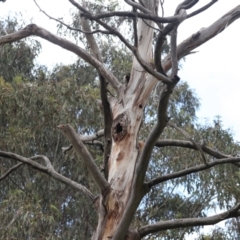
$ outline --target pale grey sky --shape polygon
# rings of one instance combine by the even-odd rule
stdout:
[[[204,123],[206,119],[212,120],[214,116],[219,115],[221,116],[225,128],[231,128],[235,134],[235,139],[240,142],[240,114],[239,109],[240,95],[238,92],[240,86],[239,81],[240,81],[238,71],[239,66],[240,44],[240,36],[239,32],[240,26],[240,18],[216,37],[197,49],[198,53],[188,56],[183,64],[183,67],[179,73],[181,79],[188,82],[191,88],[195,89],[198,96],[201,100],[201,110],[197,113],[200,122]],[[230,10],[239,4],[239,0],[230,0],[226,1],[218,1],[209,9],[203,13],[182,23],[178,30],[179,34],[179,42],[196,32],[202,27],[206,27]],[[28,24],[30,18],[35,23],[53,32],[56,32],[56,23],[52,20],[50,20],[40,12],[32,0],[7,0],[4,4],[0,3],[0,17],[6,16],[9,13],[21,12],[27,20],[26,24]],[[67,63],[72,62],[76,59],[75,55],[48,42],[43,40],[43,51],[38,60],[41,63],[49,66],[53,66],[57,63]],[[71,4],[66,0],[39,0],[38,2],[45,11],[54,17],[64,17],[69,19],[69,11]],[[176,5],[182,1],[178,0],[169,0],[165,2],[165,16],[171,15],[174,11]],[[201,0],[197,7],[204,5],[210,0]]]

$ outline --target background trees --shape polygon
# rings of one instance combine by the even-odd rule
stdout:
[[[55,170],[59,173],[86,187],[94,194],[99,192],[94,183],[90,181],[89,173],[79,157],[71,150],[62,152],[61,147],[69,144],[56,128],[59,123],[70,123],[81,135],[82,140],[87,146],[100,170],[106,173],[105,165],[103,159],[103,148],[106,153],[106,134],[104,143],[103,133],[98,131],[105,127],[103,123],[107,113],[102,110],[104,97],[99,88],[107,92],[108,99],[119,97],[114,89],[114,80],[105,86],[99,79],[98,72],[80,59],[75,64],[67,66],[57,66],[51,71],[44,71],[42,66],[38,71],[34,71],[32,62],[38,48],[31,47],[28,42],[23,42],[21,47],[30,51],[29,58],[21,58],[16,66],[27,66],[28,72],[24,72],[24,67],[17,71],[11,71],[11,76],[2,74],[8,72],[9,63],[1,66],[1,134],[1,156],[6,157],[3,152],[13,152],[26,157],[44,154],[50,159]],[[230,131],[222,129],[220,119],[216,119],[214,123],[203,126],[198,125],[196,121],[196,111],[199,106],[199,102],[193,91],[184,82],[180,82],[176,87],[171,97],[168,114],[171,118],[168,125],[156,143],[152,153],[145,179],[145,185],[152,189],[142,200],[137,209],[130,228],[144,230],[144,225],[161,222],[173,219],[203,218],[209,215],[209,210],[216,208],[224,210],[229,209],[238,203],[238,192],[239,172],[236,163],[240,160],[235,157],[239,147],[234,141]],[[86,239],[92,236],[97,224],[97,215],[92,204],[81,192],[37,171],[30,161],[26,164],[17,164],[11,159],[2,158],[1,165],[2,176],[1,197],[2,238],[31,239],[37,238],[64,239]],[[103,42],[99,37],[97,43],[102,54],[102,61],[120,82],[124,85],[123,76],[131,70],[132,55],[110,35],[106,35]],[[166,85],[161,82],[152,93],[143,110],[143,120],[137,141],[146,140],[156,122],[157,108],[162,95],[161,91]],[[189,233],[198,231],[200,226],[205,223],[190,225],[186,223],[181,229],[172,230],[168,227],[162,231],[153,231],[153,235],[146,236],[147,239],[182,239]],[[96,4],[91,4],[87,7],[94,13],[118,10],[118,4],[106,7]],[[16,63],[16,54],[19,49],[11,45],[4,45],[2,52],[6,53],[11,50],[10,54],[5,57],[8,61]],[[209,168],[203,164],[205,160],[210,164],[217,163],[219,158],[234,164],[221,165]],[[79,28],[80,21],[78,13],[74,16],[73,27]],[[97,62],[92,63],[102,75],[106,70]],[[118,26],[121,21],[107,19],[105,23],[111,25]],[[219,231],[211,233],[227,238],[229,234]],[[75,36],[80,39],[88,46],[83,34],[79,33]],[[93,29],[99,29],[99,23],[93,22]],[[85,135],[91,136],[97,134],[90,140],[83,139]],[[36,161],[45,166],[44,157]],[[168,54],[169,50],[165,44],[163,54]],[[237,222],[229,222],[230,226],[234,228]],[[201,172],[193,169],[197,167],[202,167]],[[131,82],[142,83],[139,78]],[[123,25],[131,30],[132,25]],[[10,174],[5,174],[13,167]],[[158,40],[155,36],[153,44]],[[131,97],[130,93],[124,97]],[[223,216],[228,217],[229,212]],[[5,41],[3,36],[0,41]]]

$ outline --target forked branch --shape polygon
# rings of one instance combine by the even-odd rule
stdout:
[[[21,39],[25,38],[29,36],[38,36],[42,38],[76,54],[88,63],[97,69],[103,77],[107,79],[118,92],[120,90],[121,84],[111,72],[99,61],[82,48],[71,42],[63,38],[59,37],[44,29],[34,24],[30,24],[23,29],[11,34],[0,37],[0,45],[17,41]]]
[[[178,60],[179,60],[191,53],[191,51],[200,46],[201,45],[214,37],[225,29],[232,23],[240,17],[240,5],[239,5],[224,15],[211,25],[209,27],[200,29],[200,30],[188,38],[178,45],[177,50],[177,56]],[[172,66],[171,55],[167,55],[163,61],[162,66],[163,64],[163,69],[166,71],[170,70]]]
[[[24,163],[39,171],[44,173],[47,174],[60,182],[61,182],[81,192],[86,196],[90,198],[92,201],[96,198],[95,197],[87,188],[80,184],[74,181],[73,181],[66,177],[56,172],[50,162],[48,158],[45,156],[40,155],[29,158],[26,158],[16,154],[9,152],[0,151],[0,156],[4,158],[17,160],[18,161],[22,163]],[[47,166],[46,167],[32,160],[36,159],[40,159],[39,158],[44,160]]]
[[[153,186],[166,181],[173,179],[179,178],[187,175],[205,170],[206,170],[215,166],[225,164],[234,163],[238,163],[240,162],[240,158],[236,157],[232,157],[230,158],[225,158],[217,160],[210,162],[209,161],[207,165],[205,164],[203,164],[192,167],[187,168],[183,170],[166,175],[158,177],[152,180],[145,184],[149,187],[148,188],[154,187]]]
[[[8,176],[14,171],[21,167],[22,165],[23,167],[23,163],[19,163],[17,164],[12,167],[5,173],[1,176],[0,177],[0,181],[4,179]]]
[[[98,168],[91,155],[81,140],[79,136],[73,128],[73,127],[68,124],[64,125],[63,124],[58,126],[58,127],[68,139],[70,141],[77,153],[79,155],[86,166],[92,177],[99,189],[101,193],[102,193],[106,192],[109,188],[109,184],[108,183],[103,176]]]

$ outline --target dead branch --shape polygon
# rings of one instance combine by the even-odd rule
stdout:
[[[188,140],[194,144],[195,146],[199,151],[202,159],[205,165],[207,165],[208,164],[205,156],[200,144],[196,143],[188,134],[184,129],[180,128],[175,125],[171,123],[168,123],[169,126],[176,129],[177,130],[183,134],[187,139]]]
[[[160,147],[173,146],[198,150],[197,146],[193,143],[190,141],[179,140],[173,139],[161,139],[163,140],[158,140],[155,145],[155,147]],[[218,159],[227,158],[231,158],[234,156],[227,155],[219,152],[209,147],[208,147],[204,144],[199,144],[203,152],[204,152]],[[236,165],[239,166],[240,166],[240,165]]]
[[[46,174],[47,174],[57,180],[81,192],[91,199],[92,201],[96,198],[95,197],[87,188],[80,184],[67,178],[60,174],[55,171],[51,164],[49,160],[46,156],[41,155],[32,157],[33,158],[26,158],[16,154],[9,152],[0,151],[0,156],[4,158],[16,160],[26,164],[35,169]],[[39,158],[44,160],[47,166],[46,167],[32,160],[35,159],[39,159]]]
[[[30,24],[23,29],[11,34],[0,37],[0,45],[17,41],[21,39],[25,38],[29,36],[38,36],[63,48],[72,52],[76,54],[98,70],[101,74],[105,78],[109,81],[116,90],[119,91],[121,84],[109,70],[99,61],[82,48],[71,42],[63,38],[59,37],[44,29],[34,24]]]
[[[192,35],[177,46],[177,56],[178,60],[179,60],[186,56],[193,50],[214,37],[221,32],[226,28],[232,23],[240,17],[240,5],[239,5],[224,15],[211,25],[209,27],[200,29],[199,31]],[[164,59],[162,64],[165,71],[167,71],[171,69],[172,66],[171,57],[169,53]]]
[[[180,23],[186,19],[187,15],[185,10],[180,10],[179,13],[179,23],[175,24],[174,25],[173,30],[171,32],[171,36],[170,45],[171,49],[170,52],[171,56],[172,66],[171,78],[173,78],[176,74],[177,76],[178,71],[178,67],[177,50],[177,30]]]
[[[91,142],[100,138],[104,136],[104,130],[102,130],[104,129],[100,130],[94,134],[90,135],[79,135],[81,140],[83,143],[87,142]],[[64,154],[72,149],[72,145],[71,145],[67,147],[62,147],[62,151]]]
[[[176,7],[175,15],[177,14],[182,10],[190,9],[192,7],[197,4],[199,0],[184,0],[183,2],[179,4],[177,8]]]
[[[194,173],[209,169],[217,165],[227,164],[232,163],[238,163],[240,162],[240,158],[236,157],[232,157],[228,158],[221,158],[223,159],[213,161],[208,163],[207,165],[203,164],[192,167],[176,172],[163,176],[158,177],[152,180],[145,184],[150,188],[153,187],[153,186],[158,184],[169,180],[178,178],[184,176]]]
[[[240,203],[232,208],[231,208],[231,209],[220,214],[215,215],[210,217],[198,218],[192,218],[180,219],[164,221],[149,225],[144,226],[138,229],[138,231],[141,237],[142,238],[147,235],[151,233],[157,232],[165,230],[187,227],[199,226],[212,225],[224,220],[235,217],[238,217],[240,214],[240,210],[239,212],[240,207]]]
[[[146,20],[150,20],[156,23],[173,23],[178,22],[178,17],[172,16],[174,17],[160,17],[156,15],[153,13],[147,14],[135,12],[119,11],[114,11],[116,12],[111,12],[103,13],[95,15],[90,15],[86,13],[83,13],[81,16],[86,18],[90,20],[99,20],[103,18],[118,17],[122,17],[137,18],[141,18]]]
[[[112,113],[107,94],[108,92],[107,87],[107,83],[104,77],[100,74],[99,75],[100,85],[101,103],[103,108],[104,122],[104,134],[105,142],[104,147],[100,145],[102,150],[104,154],[103,159],[104,167],[103,167],[106,180],[107,178],[108,180],[108,169],[107,167],[111,149],[112,142],[111,135],[111,128],[113,120],[113,118]],[[94,56],[101,62],[102,62],[102,57],[100,53],[100,50],[98,46],[96,41],[92,35],[86,35],[87,40],[92,51]],[[81,20],[83,29],[87,31],[91,31],[91,28],[88,20],[82,17],[81,16]],[[83,7],[86,8],[86,4],[84,0],[83,3]]]
[[[145,8],[143,4],[140,4],[131,0],[124,0],[126,3],[135,8],[143,12],[143,13],[150,14],[151,14],[151,11],[149,9]]]
[[[4,174],[0,177],[0,181],[4,179],[14,171],[18,169],[20,167],[24,165],[23,163],[19,163],[17,164],[12,167]]]
[[[209,8],[219,0],[212,0],[212,1],[201,8],[193,12],[186,17],[189,18],[190,18],[208,9]]]
[[[59,19],[57,19],[51,16],[44,11],[39,5],[36,0],[34,0],[35,3],[38,8],[39,8],[40,12],[41,12],[45,15],[51,20],[53,20],[63,25],[69,29],[70,30],[76,31],[86,34],[93,34],[97,33],[108,34],[110,33],[107,31],[102,30],[86,31],[81,30],[83,29],[77,28],[72,27]]]
[[[84,145],[79,136],[73,128],[73,127],[68,124],[64,125],[59,125],[58,127],[71,143],[78,154],[81,157],[92,177],[99,189],[101,193],[105,192],[109,188],[109,184],[108,183],[104,178],[93,159],[91,155],[87,149]]]

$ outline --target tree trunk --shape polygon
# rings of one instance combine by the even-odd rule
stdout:
[[[112,127],[112,146],[111,153],[108,164],[108,181],[110,184],[110,190],[106,195],[101,197],[100,204],[98,224],[97,230],[93,238],[94,240],[107,239],[111,239],[121,219],[127,204],[132,185],[136,163],[142,148],[143,143],[138,143],[138,134],[142,121],[144,108],[146,104],[148,97],[157,82],[149,75],[146,72],[135,58],[133,62],[130,80],[126,87],[119,96],[118,101],[110,101],[114,121]],[[151,61],[152,57],[152,47],[153,29],[150,27],[152,23],[147,20],[148,25],[144,21],[140,20],[138,22],[138,50],[140,55],[148,65]],[[154,9],[154,0],[147,2],[149,9]],[[130,234],[127,239],[132,239],[132,235]]]

